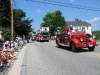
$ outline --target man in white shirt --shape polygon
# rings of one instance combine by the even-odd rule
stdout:
[[[2,33],[2,31],[0,31],[0,53],[2,53],[3,45]],[[2,65],[2,60],[0,63],[0,68]]]
[[[0,38],[2,38],[2,33],[4,32],[0,31]]]
[[[0,49],[4,48],[3,47],[3,43],[4,39],[2,37],[2,33],[4,32],[0,31]]]

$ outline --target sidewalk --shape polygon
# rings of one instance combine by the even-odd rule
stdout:
[[[21,66],[23,61],[24,54],[26,49],[26,46],[22,46],[24,47],[19,51],[21,52],[15,52],[15,55],[18,55],[16,56],[18,59],[14,61],[10,67],[9,67],[7,71],[4,75],[20,75]]]

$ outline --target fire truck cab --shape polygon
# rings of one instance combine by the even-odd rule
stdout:
[[[72,51],[75,52],[80,48],[88,48],[90,52],[91,51],[94,51],[96,45],[97,46],[98,45],[95,39],[90,35],[86,33],[85,32],[84,28],[80,29],[82,30],[75,29],[77,30],[70,29],[70,27],[68,27],[63,30],[61,31],[63,32],[58,32],[56,35],[56,43],[58,47],[66,46],[71,48]]]
[[[42,27],[37,33],[37,41],[48,41],[49,43],[50,39],[49,27]]]

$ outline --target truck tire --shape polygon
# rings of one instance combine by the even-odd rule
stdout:
[[[60,48],[61,48],[61,45],[58,44],[58,40],[56,40],[57,47]]]
[[[57,44],[57,47],[60,48],[63,46]]]
[[[95,47],[95,46],[91,47],[88,47],[89,51],[94,51]]]
[[[49,42],[49,40],[46,41]]]
[[[73,41],[71,45],[71,50],[74,52],[78,51],[77,50],[76,46]]]

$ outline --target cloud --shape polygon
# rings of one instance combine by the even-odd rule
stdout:
[[[87,22],[92,23],[100,20],[100,17],[95,17],[95,18],[88,20],[86,20]]]
[[[43,10],[36,10],[35,12],[39,13],[44,12]]]
[[[76,0],[70,0],[71,4],[72,3]]]
[[[92,25],[92,29],[93,31],[100,30],[100,27],[98,23],[94,24],[90,24]]]
[[[93,27],[98,25],[96,25],[96,24],[92,24]]]

